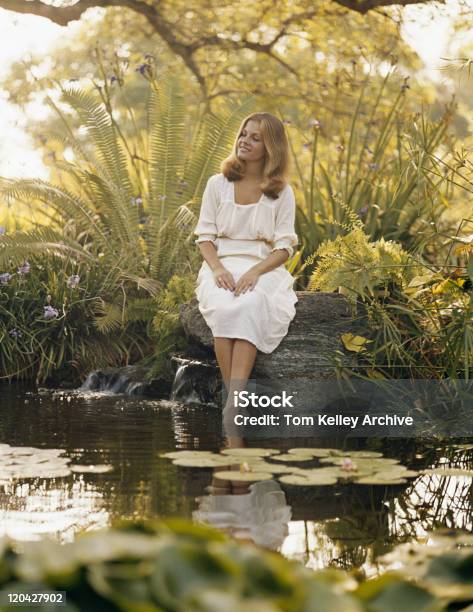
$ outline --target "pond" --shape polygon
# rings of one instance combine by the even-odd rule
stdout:
[[[11,480],[0,475],[0,533],[21,541],[52,537],[60,541],[71,541],[78,531],[105,527],[122,518],[184,517],[211,523],[239,537],[279,551],[286,557],[299,560],[311,568],[334,566],[344,568],[362,568],[369,576],[377,572],[377,558],[399,542],[425,537],[428,531],[439,527],[472,529],[472,478],[465,475],[442,477],[435,474],[421,474],[399,485],[374,485],[350,483],[311,487],[286,485],[275,479],[230,491],[219,490],[212,478],[212,470],[181,467],[161,455],[174,450],[193,450],[220,451],[223,447],[220,412],[214,407],[101,392],[70,392],[59,390],[39,390],[23,384],[2,384],[0,388],[0,444],[23,449],[18,456],[27,458],[30,475]],[[433,440],[400,439],[395,440],[351,439],[349,449],[369,449],[400,460],[408,469],[421,470],[438,466],[471,469],[473,451],[456,439],[449,446]],[[94,473],[95,467],[49,478],[48,464],[35,449],[61,449],[72,466],[110,466],[107,471]],[[266,440],[259,445],[284,451],[295,447],[349,448],[343,438]]]

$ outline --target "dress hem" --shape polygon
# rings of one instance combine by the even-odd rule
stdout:
[[[240,339],[245,340],[249,342],[255,346],[259,351],[263,353],[268,354],[272,353],[277,347],[280,343],[272,349],[268,350],[264,350],[260,345],[256,344],[254,340],[247,336],[246,337],[239,333],[225,332],[225,335],[213,334],[213,338],[219,338]]]

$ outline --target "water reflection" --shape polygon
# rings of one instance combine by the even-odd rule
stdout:
[[[74,464],[111,464],[114,471],[104,474],[72,474],[64,478],[28,478],[0,486],[0,532],[22,540],[51,536],[63,541],[72,539],[79,530],[103,527],[120,518],[143,518],[181,516],[213,524],[266,547],[280,550],[287,557],[298,559],[310,567],[319,568],[331,565],[346,568],[358,567],[370,574],[377,571],[377,557],[391,549],[395,543],[411,539],[439,526],[473,529],[472,479],[461,476],[442,478],[436,475],[421,476],[403,485],[374,487],[349,484],[312,487],[281,486],[275,480],[235,487],[221,482],[219,491],[211,470],[178,467],[159,455],[177,449],[219,450],[223,445],[220,414],[215,408],[99,393],[92,395],[42,392],[29,394],[25,387],[2,385],[0,389],[0,442],[12,445],[63,449]],[[398,457],[410,469],[423,469],[443,464],[472,469],[472,451],[412,440],[371,441],[369,445],[389,457]],[[265,440],[265,446],[279,448],[284,451],[293,446],[328,446],[342,448],[347,440],[324,438],[320,440]],[[366,441],[349,440],[350,448],[363,447]]]
[[[282,545],[288,533],[288,526],[291,516],[291,508],[286,503],[286,497],[279,484],[274,479],[250,484],[227,481],[215,481],[209,488],[209,495],[197,497],[198,509],[193,514],[193,519],[198,522],[209,524],[221,529],[238,538],[252,541],[261,546],[277,551]]]
[[[7,485],[0,489],[0,536],[8,536],[18,540],[37,540],[43,537],[50,537],[62,542],[71,542],[78,531],[107,527],[110,521],[109,513],[101,506],[102,494],[91,484],[79,479],[72,483],[66,483],[64,478],[56,481],[34,479],[34,480],[15,485]]]

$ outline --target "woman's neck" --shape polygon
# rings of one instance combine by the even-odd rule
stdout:
[[[263,177],[263,165],[260,161],[250,162],[246,161],[245,172],[245,177],[251,180],[257,181],[261,181]]]

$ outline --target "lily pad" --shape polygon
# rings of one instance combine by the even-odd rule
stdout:
[[[390,485],[403,484],[407,482],[407,480],[403,478],[398,478],[398,479],[386,477],[382,478],[377,474],[370,476],[364,476],[355,480],[355,484],[379,485],[383,485],[385,486]]]
[[[313,475],[316,477],[323,475],[338,478],[340,474],[340,468],[334,466],[332,467],[328,467],[310,468],[306,469],[302,468],[292,468],[292,473],[302,475],[309,478]]]
[[[277,449],[255,448],[229,448],[221,451],[222,454],[235,456],[242,457],[257,456],[261,457],[279,454],[281,452]]]
[[[317,458],[320,457],[326,457],[330,455],[333,449],[317,448],[311,448],[301,447],[299,448],[292,448],[288,450],[288,454],[293,454],[301,456],[305,456],[305,455]]]
[[[326,474],[321,474],[317,475],[313,473],[309,475],[303,475],[299,472],[297,473],[289,474],[279,477],[279,481],[284,484],[299,486],[320,486],[331,485],[336,484],[337,478],[333,476]]]
[[[173,460],[173,464],[181,467],[206,468],[211,468],[222,467],[230,465],[237,464],[238,462],[234,457],[226,457],[216,454],[213,456],[187,457],[183,457]]]
[[[294,469],[292,466],[284,465],[262,461],[262,462],[249,463],[253,471],[260,471],[275,474],[293,473]]]
[[[216,454],[211,451],[189,450],[183,450],[179,451],[168,452],[158,456],[170,459],[177,459],[185,457],[196,457],[213,456]]]
[[[311,461],[314,457],[310,455],[306,455],[300,454],[302,455],[290,454],[283,454],[271,457],[272,460],[284,462],[298,462]]]
[[[0,479],[2,482],[25,478],[49,478],[64,477],[71,474],[68,464],[70,463],[71,459],[67,457],[59,457],[59,455],[65,452],[63,449],[46,449],[30,447],[14,447],[7,445],[2,445],[0,451]]]
[[[77,464],[69,466],[69,467],[72,472],[87,473],[106,473],[111,471],[114,469],[113,466],[104,464],[100,465],[83,465]]]
[[[389,458],[375,458],[355,457],[353,463],[357,465],[359,469],[366,467],[370,469],[379,469],[398,464],[398,460]],[[320,463],[331,463],[337,465],[342,465],[345,461],[352,457],[326,457],[320,459]]]
[[[219,471],[221,472],[216,472],[213,476],[218,479],[235,481],[244,482],[257,482],[265,480],[271,480],[273,476],[269,473],[265,472],[255,472],[251,471],[247,472],[237,471]]]

